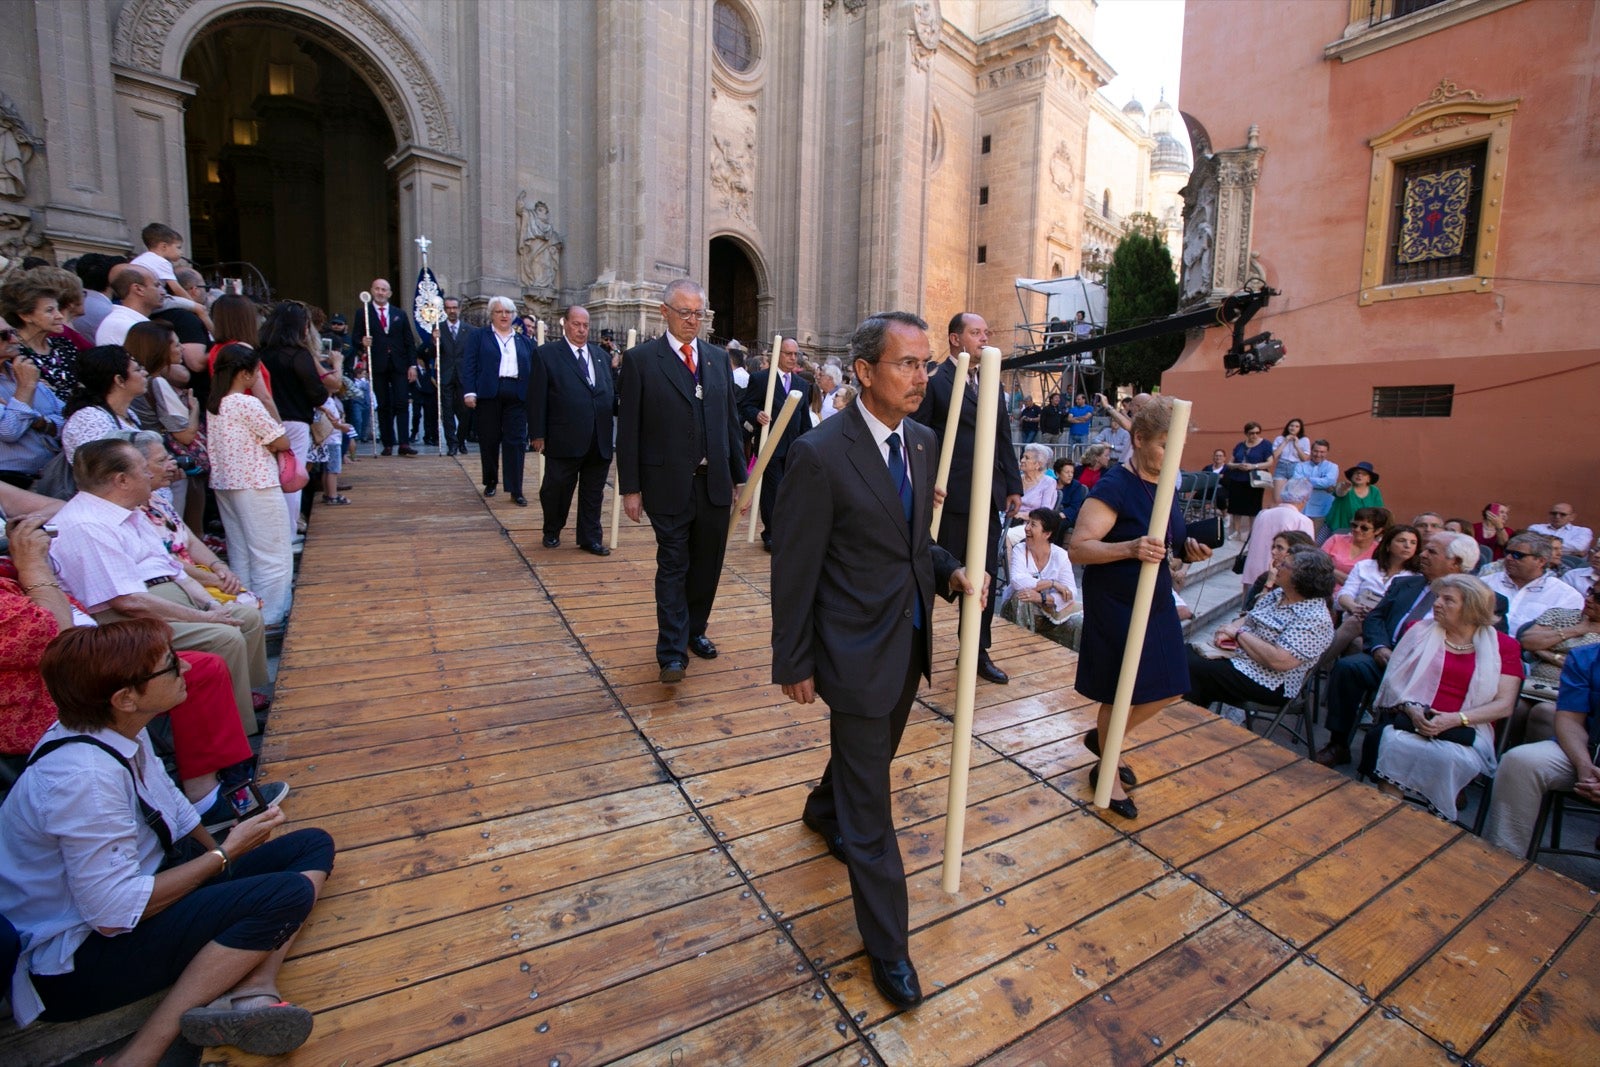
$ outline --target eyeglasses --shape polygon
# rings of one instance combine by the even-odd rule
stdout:
[[[166,666],[161,669],[150,674],[139,677],[134,680],[133,684],[145,684],[169,673],[176,677],[181,674],[182,664],[174,651],[169,650],[169,660]]]
[[[1568,517],[1571,513],[1567,511],[1550,510],[1548,514],[1553,517]]]
[[[892,361],[878,360],[872,361],[872,365],[877,366],[887,365],[897,368],[908,374],[928,373],[932,361],[918,359],[914,357],[909,357],[905,359]]]
[[[707,312],[703,309],[688,310],[675,307],[671,305],[662,305],[668,310],[680,318],[698,321],[704,318]]]

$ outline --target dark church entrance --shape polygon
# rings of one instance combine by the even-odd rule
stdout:
[[[709,244],[708,291],[709,306],[715,311],[713,336],[720,344],[737,337],[746,347],[753,347],[759,332],[759,283],[756,271],[749,256],[737,241],[728,237],[715,237]]]
[[[334,50],[340,44],[330,31],[308,22],[304,30],[251,23],[247,10],[202,34],[184,59],[182,75],[199,87],[185,117],[190,198],[190,259],[209,274],[242,277],[250,294],[262,299],[264,283],[274,299],[302,299],[332,311],[349,309],[378,272],[396,281],[398,292],[398,201],[393,178],[384,163],[397,149],[392,127],[371,88]]]

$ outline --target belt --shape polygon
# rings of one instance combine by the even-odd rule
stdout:
[[[149,588],[152,588],[164,584],[176,581],[176,576],[163,576],[144,580],[144,584]]]

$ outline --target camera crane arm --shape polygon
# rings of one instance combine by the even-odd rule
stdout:
[[[1267,305],[1271,296],[1281,295],[1280,291],[1262,286],[1242,290],[1216,303],[1133,327],[1104,334],[1098,337],[1074,341],[1003,360],[1002,370],[1016,370],[1070,358],[1085,352],[1210,326],[1231,325],[1233,329],[1233,345],[1224,363],[1239,373],[1268,369],[1276,359],[1258,366],[1259,361],[1251,358],[1259,347],[1279,343],[1273,341],[1269,332],[1246,338],[1243,329],[1259,310]]]

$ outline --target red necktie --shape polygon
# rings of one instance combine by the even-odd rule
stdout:
[[[388,326],[387,305],[379,307],[380,321],[381,329],[386,333]]]
[[[686,343],[682,345],[680,350],[683,355],[683,362],[692,375],[697,375],[694,353],[694,349],[692,343]]]

